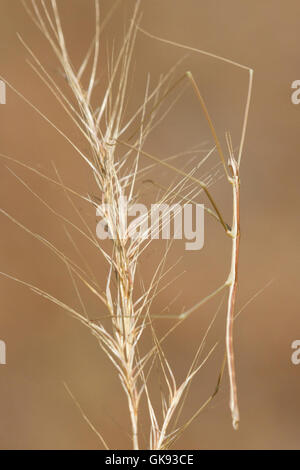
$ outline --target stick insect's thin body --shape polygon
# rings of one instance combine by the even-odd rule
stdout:
[[[232,238],[232,244],[231,267],[229,276],[227,281],[229,288],[227,313],[226,326],[226,348],[230,385],[230,407],[232,415],[232,421],[234,429],[238,429],[239,417],[239,412],[238,405],[235,367],[233,343],[233,330],[235,303],[237,288],[238,264],[240,236],[240,192],[239,169],[237,163],[232,154],[230,157],[230,167],[232,170],[232,177],[229,179],[232,185],[233,203],[233,224],[230,234]]]

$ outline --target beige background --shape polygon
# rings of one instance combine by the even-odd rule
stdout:
[[[300,367],[291,363],[291,342],[300,338],[299,311],[299,151],[300,107],[291,104],[291,82],[300,78],[299,45],[299,2],[265,1],[144,0],[141,5],[143,27],[160,36],[222,55],[252,67],[255,71],[253,95],[247,136],[241,171],[242,185],[242,232],[238,308],[242,306],[273,278],[273,283],[249,305],[236,323],[235,339],[241,418],[240,431],[232,431],[228,407],[229,390],[227,376],[219,394],[177,444],[177,448],[224,449],[300,449]],[[127,434],[128,419],[124,397],[114,372],[89,333],[53,305],[10,280],[0,278],[0,338],[7,343],[7,366],[0,366],[0,449],[87,449],[99,447],[97,439],[88,428],[61,383],[66,381],[88,415],[103,433],[111,447],[128,448],[130,444]],[[66,143],[12,91],[7,91],[7,104],[0,107],[0,152],[27,163],[52,176],[54,160],[65,183],[83,192],[90,188],[88,172]],[[41,58],[45,66],[58,80],[62,80],[53,57],[18,0],[0,0],[0,73],[80,144],[85,145],[44,86],[26,63],[28,55],[16,37],[18,31]],[[7,167],[11,169],[60,212],[69,215],[70,207],[63,192],[39,179],[20,167],[0,160],[0,206],[34,231],[43,235],[76,258],[60,223],[16,179]],[[0,270],[37,285],[72,304],[77,305],[66,268],[35,240],[1,214]],[[206,218],[205,247],[200,253],[186,253],[178,242],[171,255],[170,264],[183,255],[183,259],[174,276],[185,269],[185,274],[157,299],[153,309],[163,309],[182,289],[182,294],[171,307],[175,313],[197,301],[222,282],[227,272],[229,249],[220,228]],[[230,130],[236,146],[240,134],[243,109],[247,87],[247,73],[202,56],[190,55],[178,69],[178,75],[188,68],[192,70],[204,95],[222,141],[225,130]],[[200,143],[210,149],[211,140],[199,106],[192,92],[188,90],[148,144],[148,149],[162,158]],[[132,103],[138,102],[144,92],[146,75],[150,71],[152,83],[184,55],[183,51],[139,36],[135,54],[135,70],[132,74]],[[79,63],[93,35],[93,2],[89,0],[58,0],[59,6],[74,63]],[[179,381],[183,378],[191,357],[218,305],[217,299],[190,318],[181,331],[168,342],[167,349]],[[207,351],[216,341],[220,341],[218,348],[196,380],[186,410],[186,418],[200,405],[214,388],[224,349],[224,311],[221,312],[207,343]],[[124,0],[105,31],[103,48],[115,38],[118,45],[135,2]],[[230,213],[230,198],[223,180],[214,186],[213,193],[228,217]],[[103,263],[86,247],[80,248],[101,278],[105,275]],[[144,269],[139,275],[146,277],[155,259],[159,259],[161,246],[158,242],[153,249],[153,256],[145,256]],[[170,181],[170,175],[160,170],[154,178],[159,182]],[[87,299],[89,307],[97,316],[99,306],[93,299]],[[93,227],[95,216],[80,207]],[[103,15],[112,2],[104,1],[102,5]]]

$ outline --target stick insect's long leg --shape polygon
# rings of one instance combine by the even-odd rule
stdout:
[[[139,26],[137,26],[138,30],[142,33],[150,38],[174,47],[178,48],[209,57],[212,59],[218,60],[245,71],[249,72],[249,77],[247,95],[245,108],[244,113],[242,130],[239,148],[238,162],[238,166],[240,165],[244,144],[247,126],[250,104],[252,92],[253,82],[253,69],[247,66],[222,56],[203,50],[162,38],[150,33]]]
[[[179,174],[189,180],[197,184],[203,189],[211,204],[216,214],[226,233],[229,233],[230,231],[221,214],[218,208],[216,203],[213,198],[205,183],[193,176],[188,174],[182,170],[159,158],[132,145],[127,142],[121,140],[117,140],[117,142],[133,150],[138,151],[143,155],[159,164],[168,168]]]

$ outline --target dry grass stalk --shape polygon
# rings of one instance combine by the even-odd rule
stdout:
[[[144,101],[134,115],[124,124],[124,111],[136,36],[139,28],[139,0],[136,4],[122,48],[109,64],[109,78],[102,101],[93,107],[93,98],[97,77],[101,32],[104,25],[100,23],[100,4],[95,0],[95,14],[96,20],[95,37],[79,69],[75,71],[67,50],[56,0],[36,2],[24,2],[25,8],[40,31],[47,40],[59,63],[76,103],[70,100],[43,66],[29,46],[20,38],[32,58],[31,65],[61,105],[90,147],[90,156],[80,150],[69,137],[13,87],[8,85],[66,139],[88,166],[94,177],[100,197],[100,203],[109,231],[113,236],[111,243],[111,251],[105,251],[93,233],[88,228],[84,231],[64,218],[64,222],[83,236],[104,259],[108,267],[106,287],[102,291],[86,271],[76,264],[47,240],[39,235],[32,234],[66,264],[75,286],[78,279],[104,306],[107,313],[103,316],[110,319],[110,327],[102,320],[91,320],[85,310],[78,311],[41,289],[6,274],[62,308],[87,327],[96,338],[116,369],[127,399],[131,423],[132,444],[134,449],[141,448],[139,422],[141,398],[145,396],[149,414],[150,424],[148,448],[153,449],[165,449],[170,447],[217,393],[224,369],[223,365],[215,391],[187,422],[179,426],[178,421],[191,381],[205,363],[214,349],[203,359],[198,361],[204,345],[203,341],[184,381],[179,386],[162,348],[163,341],[184,319],[219,292],[228,289],[226,341],[231,394],[230,405],[235,429],[239,420],[235,376],[232,332],[237,281],[237,272],[239,245],[239,167],[244,142],[252,82],[252,71],[248,68],[226,59],[198,50],[194,50],[247,70],[250,75],[248,95],[238,159],[234,158],[231,142],[228,135],[229,163],[227,163],[208,111],[192,74],[188,72],[170,88],[169,84],[175,69],[165,75],[151,92],[148,82]],[[221,224],[227,235],[232,238],[232,255],[230,273],[225,283],[204,299],[177,317],[178,322],[164,337],[157,338],[150,309],[162,279],[168,249],[156,270],[152,280],[139,298],[135,298],[136,272],[141,254],[148,245],[145,232],[135,239],[130,239],[124,220],[121,201],[126,195],[129,205],[136,201],[135,185],[140,176],[139,161],[142,156],[151,160],[153,165],[162,165],[180,176],[180,181],[166,191],[160,200],[161,204],[175,200],[187,188],[188,194],[180,197],[180,201],[192,200],[201,192],[205,193],[212,207],[207,209]],[[192,86],[199,100],[209,125],[227,178],[233,189],[233,219],[231,228],[226,224],[209,190],[212,181],[210,177],[205,181],[194,177],[194,171],[188,173],[142,150],[145,140],[156,124],[155,120],[165,98],[177,85],[186,79]],[[162,418],[153,405],[149,383],[150,375],[155,361],[159,362],[168,393],[162,400]],[[21,164],[43,178],[64,188],[69,197],[74,194],[94,206],[98,204],[91,196],[78,194],[70,188],[66,187],[60,179],[54,180],[34,169]],[[153,347],[144,355],[139,354],[139,345],[142,337],[149,329],[153,339]],[[90,422],[82,410],[83,416],[98,436],[103,446],[109,448],[103,437]],[[26,231],[30,230],[4,211],[0,211]],[[172,42],[154,38],[174,46],[192,49]],[[41,202],[49,207],[38,195],[28,188]],[[127,139],[123,136],[130,129],[131,139]],[[86,74],[90,74],[88,80],[82,80]],[[58,217],[63,218],[60,214],[50,208]],[[2,156],[11,161],[16,161],[9,157]]]

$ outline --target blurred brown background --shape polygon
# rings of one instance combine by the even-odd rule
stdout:
[[[272,284],[247,306],[234,327],[241,417],[240,431],[233,431],[228,408],[229,390],[226,376],[221,391],[178,442],[176,447],[191,449],[300,449],[300,367],[291,363],[291,342],[300,338],[299,307],[299,152],[300,106],[291,104],[291,83],[300,77],[299,44],[300,4],[294,0],[285,4],[279,0],[258,1],[144,0],[141,5],[143,27],[156,35],[222,55],[253,68],[255,73],[249,124],[242,164],[242,231],[238,309],[271,280]],[[128,448],[130,444],[127,433],[128,419],[125,400],[114,371],[89,333],[62,311],[13,281],[0,277],[0,338],[7,344],[7,365],[0,366],[0,449],[87,449],[99,447],[98,440],[89,429],[63,387],[63,380],[67,383],[87,414],[113,448]],[[85,193],[90,186],[88,171],[66,142],[14,93],[7,89],[7,104],[0,106],[0,152],[29,164],[54,178],[53,161],[65,183]],[[46,88],[26,63],[28,55],[16,37],[17,31],[35,51],[51,74],[59,80],[63,80],[52,55],[18,0],[0,0],[0,73],[62,128],[80,145],[80,138]],[[61,224],[11,173],[10,168],[54,208],[66,215],[71,211],[64,193],[18,166],[0,159],[0,207],[31,229],[57,244],[64,252],[77,259]],[[0,270],[36,285],[76,307],[74,292],[65,266],[28,234],[1,215]],[[175,275],[185,269],[185,274],[159,297],[153,308],[162,310],[182,289],[182,294],[171,307],[175,313],[199,300],[223,281],[229,265],[229,247],[217,223],[206,218],[205,247],[200,253],[185,252],[180,244],[176,245],[169,264],[182,255],[182,261]],[[231,66],[200,55],[190,54],[179,67],[178,75],[188,68],[194,73],[222,140],[226,129],[231,131],[235,146],[238,145],[247,86],[247,73]],[[211,148],[212,142],[199,106],[191,90],[187,91],[148,144],[148,149],[163,158],[201,143],[204,149]],[[150,71],[152,84],[183,56],[185,52],[138,35],[135,57],[135,67],[132,73],[132,102],[137,104],[145,89],[146,74]],[[74,64],[78,66],[93,35],[94,8],[92,0],[57,0]],[[187,320],[179,335],[175,334],[167,344],[167,351],[180,382],[220,300],[216,299]],[[199,374],[186,407],[185,417],[189,417],[214,389],[224,349],[224,311],[223,309],[207,342],[207,350],[220,339],[217,350]],[[123,0],[104,33],[103,48],[115,38],[118,47],[135,2]],[[213,193],[229,218],[231,200],[224,180],[214,186]],[[104,263],[85,247],[84,255],[97,271],[100,279],[105,276]],[[144,265],[145,276],[159,254],[154,250],[154,258],[145,256]],[[113,2],[101,0],[102,14],[106,13]],[[97,317],[99,305],[89,298],[89,306]],[[157,177],[167,181],[169,173],[159,170]],[[93,227],[94,213],[86,215]]]

